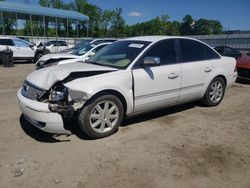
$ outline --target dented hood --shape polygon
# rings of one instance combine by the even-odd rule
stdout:
[[[43,62],[49,60],[49,59],[53,59],[68,58],[79,58],[79,56],[67,53],[54,53],[56,54],[50,53],[52,54],[46,54],[42,56],[42,57],[38,60]]]
[[[38,87],[46,90],[50,89],[52,85],[58,81],[62,81],[63,80],[72,73],[81,73],[96,72],[96,74],[97,74],[104,71],[113,71],[118,69],[101,66],[88,63],[84,63],[80,62],[82,63],[73,63],[56,66],[53,66],[35,71],[28,75],[26,79],[28,81]]]

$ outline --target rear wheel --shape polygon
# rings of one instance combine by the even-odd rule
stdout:
[[[207,106],[215,106],[219,105],[223,98],[225,93],[225,83],[223,79],[219,77],[216,77],[209,85],[204,96],[201,102]]]
[[[79,125],[80,127],[83,131],[85,133],[92,138],[102,138],[110,135],[117,131],[122,121],[124,112],[122,103],[121,102],[116,96],[110,95],[104,95],[94,100],[89,104],[82,109],[78,118]]]

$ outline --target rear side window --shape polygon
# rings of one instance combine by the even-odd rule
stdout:
[[[0,39],[0,45],[10,46],[14,46],[13,40],[11,39]]]
[[[177,57],[175,47],[175,40],[166,40],[158,43],[150,49],[149,50],[143,57],[152,56],[160,58],[161,64],[163,65],[168,64],[172,64],[177,62]]]
[[[183,62],[187,62],[196,61],[213,59],[220,58],[219,55],[207,46],[197,41],[186,39],[180,39],[179,42],[180,42],[180,46],[182,59]]]
[[[64,41],[59,41],[59,45],[62,46],[67,46],[67,43]]]
[[[233,53],[235,51],[231,48],[225,47],[224,49],[224,53],[229,54],[229,53]]]

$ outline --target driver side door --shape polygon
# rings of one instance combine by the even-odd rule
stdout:
[[[176,47],[176,40],[172,39],[168,39],[157,43],[152,47],[148,50],[145,53],[139,61],[136,66],[132,71],[134,79],[134,112],[136,113],[167,106],[173,105],[177,103],[178,98],[180,94],[181,78],[181,67],[178,61],[178,57]],[[160,59],[160,65],[148,66],[147,65],[141,66],[144,58],[150,56],[161,58]]]

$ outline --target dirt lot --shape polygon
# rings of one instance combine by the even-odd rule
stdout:
[[[235,84],[227,93],[221,105],[213,108],[202,107],[195,104],[189,104],[135,117],[124,122],[118,133],[110,137],[98,140],[90,140],[85,136],[73,125],[75,134],[68,137],[62,135],[58,137],[40,131],[30,125],[21,117],[16,98],[16,93],[28,73],[35,69],[33,64],[20,64],[13,68],[6,68],[0,67],[0,128],[0,187],[42,187],[71,187],[82,188],[105,187],[142,187],[146,188],[157,187],[188,187],[197,188],[250,187],[250,85],[244,84]]]

